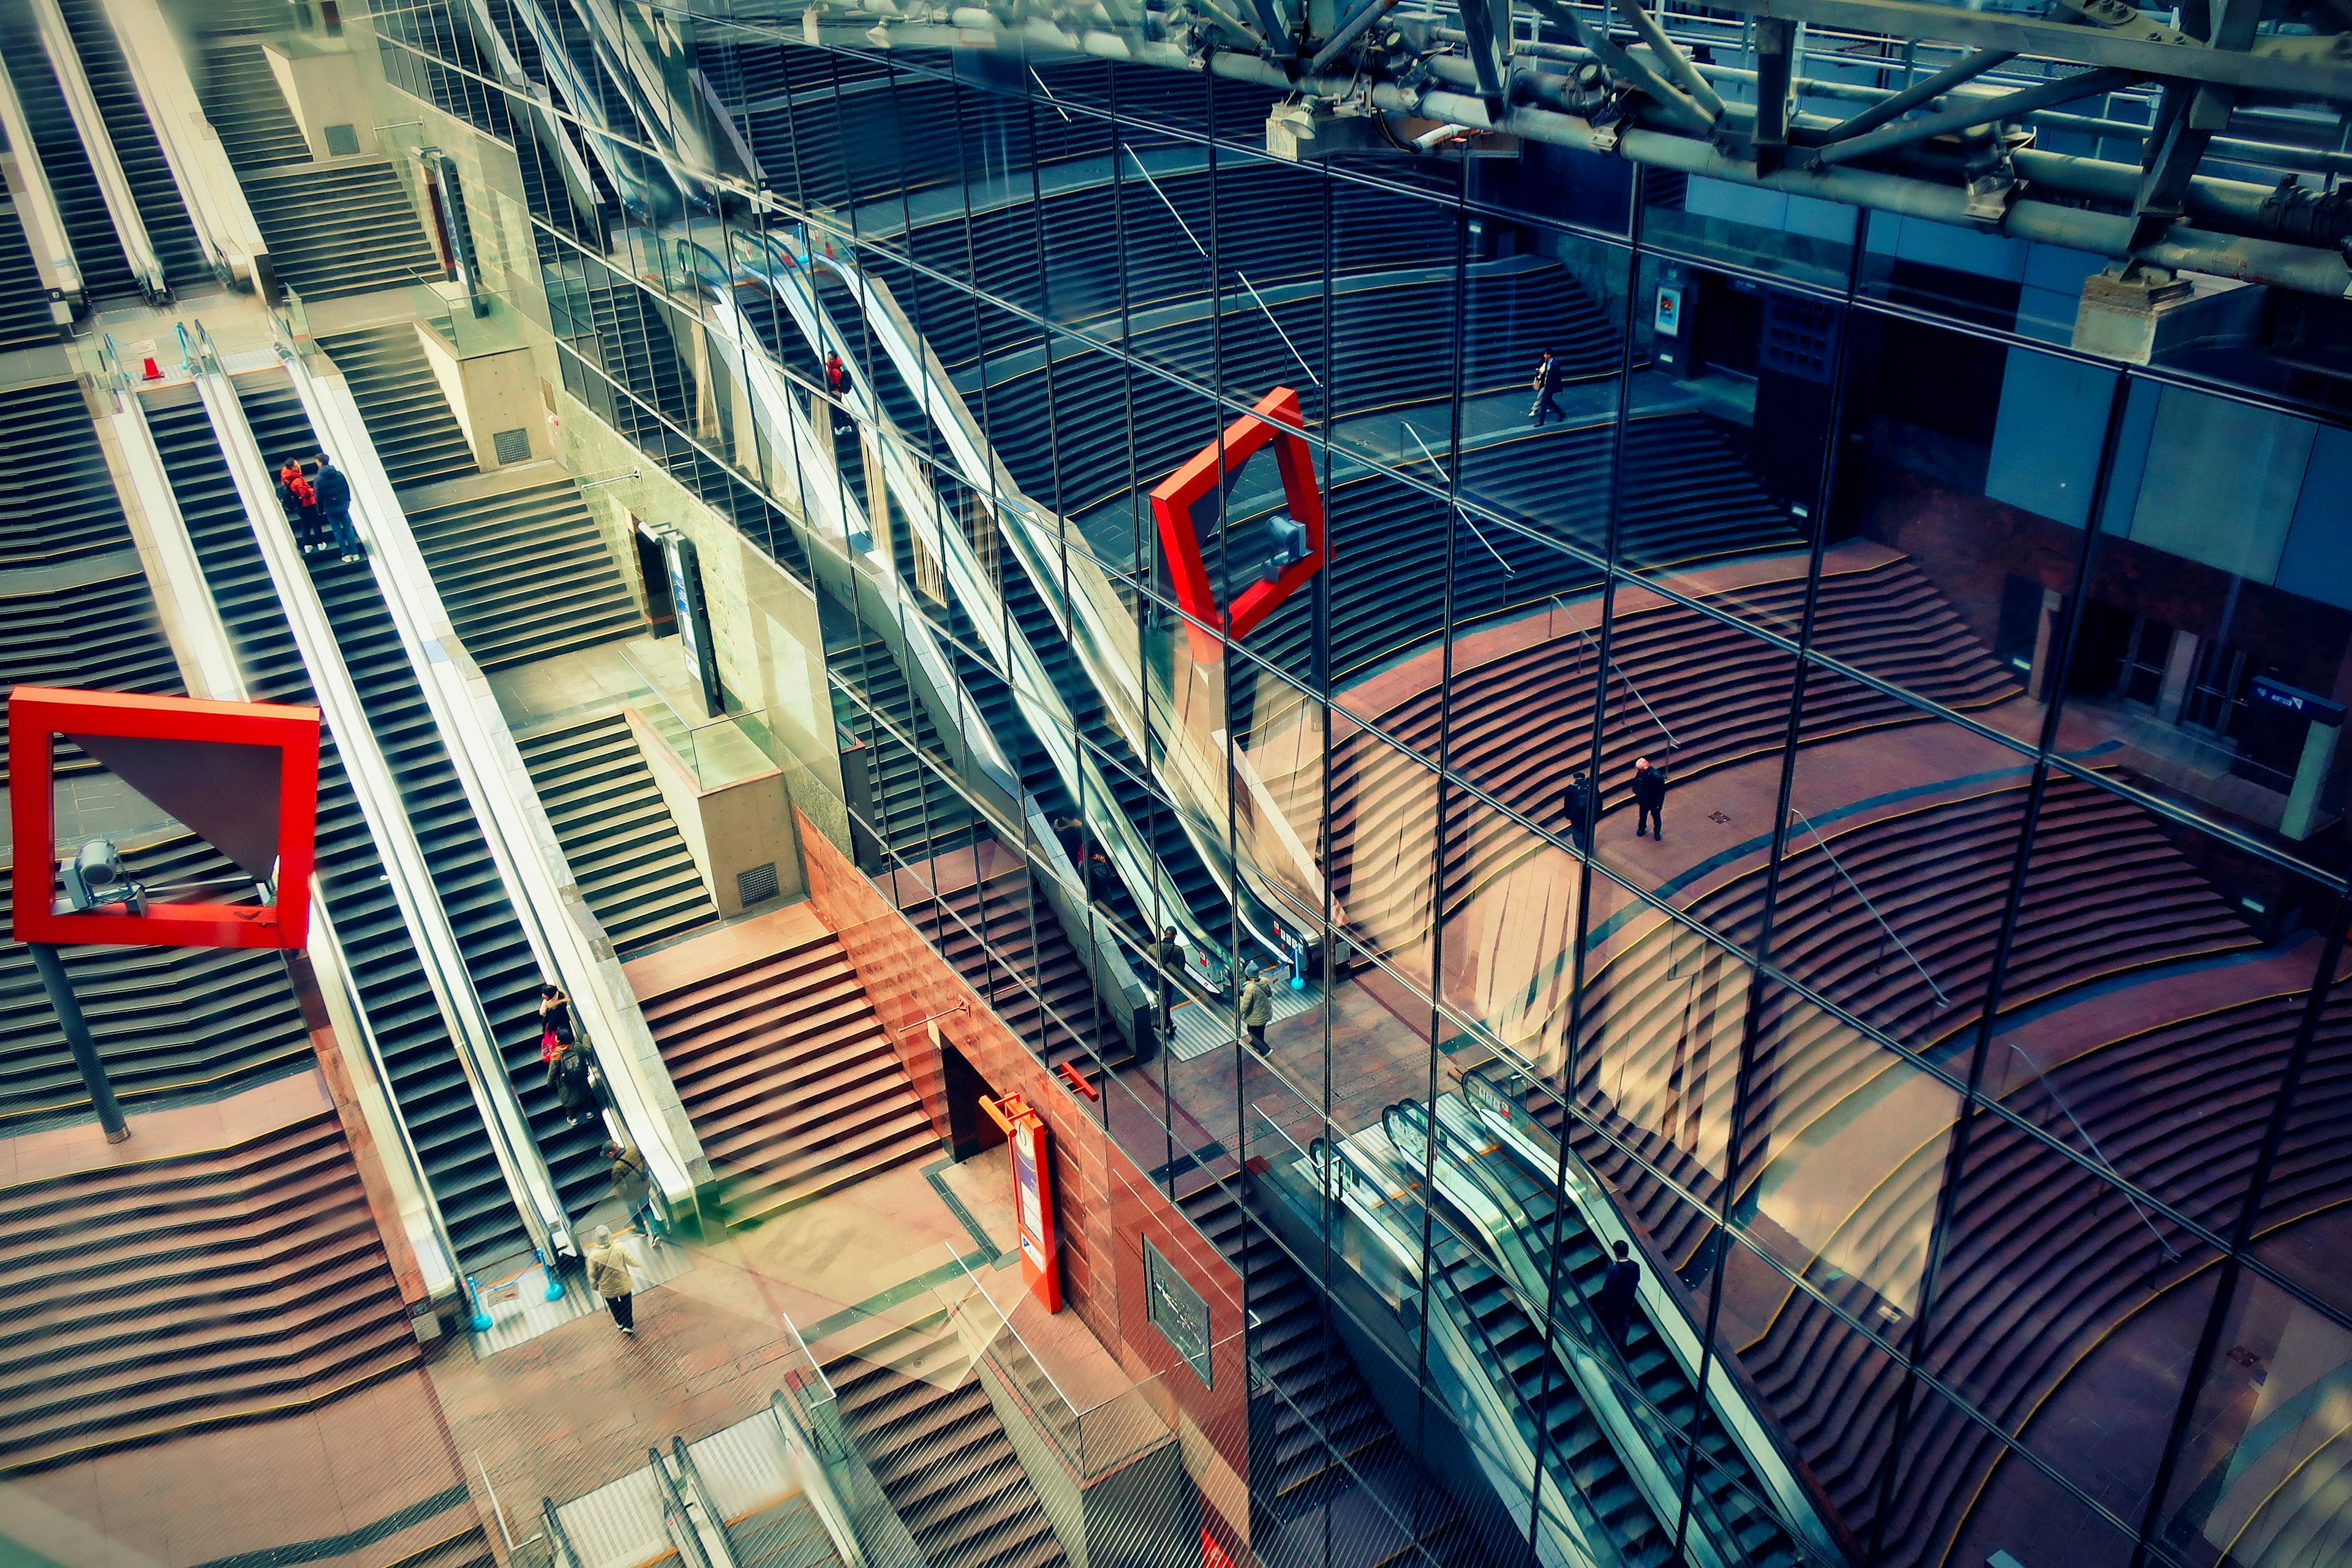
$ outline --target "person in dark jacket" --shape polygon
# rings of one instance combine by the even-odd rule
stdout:
[[[1633,795],[1637,807],[1637,837],[1643,837],[1645,826],[1654,830],[1657,840],[1663,842],[1662,810],[1667,782],[1665,771],[1643,756],[1635,761],[1632,787]]]
[[[1566,414],[1555,399],[1565,380],[1565,364],[1548,348],[1543,353],[1532,384],[1537,397],[1529,412],[1534,426],[1540,428],[1547,414],[1565,423]]]
[[[1582,770],[1574,769],[1561,801],[1561,811],[1569,835],[1580,851],[1589,853],[1591,831],[1594,801],[1591,786]]]
[[[350,516],[351,492],[348,478],[333,466],[327,453],[319,452],[311,482],[323,520],[330,530],[341,561],[351,562],[362,559],[362,548]]]
[[[1625,1348],[1625,1340],[1641,1276],[1640,1266],[1630,1258],[1629,1243],[1620,1240],[1613,1245],[1614,1260],[1609,1265],[1595,1301],[1595,1311],[1605,1335],[1622,1352]]]
[[[590,1066],[582,1048],[577,1044],[565,1046],[546,1068],[546,1079],[571,1126],[579,1127],[593,1122],[598,1116],[598,1106],[591,1077]]]
[[[1174,977],[1185,973],[1184,949],[1173,926],[1164,930],[1160,939],[1145,950],[1158,971],[1146,983],[1153,986],[1157,997],[1160,1032],[1165,1037],[1171,1029],[1173,1006],[1181,999],[1180,982]]]

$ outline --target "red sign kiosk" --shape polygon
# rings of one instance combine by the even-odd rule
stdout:
[[[1058,1312],[1062,1306],[1049,1172],[1050,1129],[1018,1093],[1004,1095],[1000,1102],[982,1095],[978,1103],[1006,1134],[1010,1152],[1019,1246],[1026,1284],[1049,1313]]]

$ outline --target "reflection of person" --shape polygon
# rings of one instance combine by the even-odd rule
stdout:
[[[1591,786],[1582,770],[1574,769],[1561,801],[1561,810],[1568,833],[1579,850],[1589,853],[1593,799]]]
[[[1654,829],[1657,841],[1663,841],[1662,809],[1667,781],[1664,769],[1643,757],[1636,759],[1632,785],[1633,795],[1637,807],[1637,837],[1643,837],[1645,826]]]
[[[1529,412],[1534,426],[1539,429],[1547,414],[1565,423],[1565,413],[1556,401],[1558,393],[1565,381],[1565,365],[1547,348],[1543,353],[1532,384],[1536,399]]]
[[[1171,1027],[1172,1010],[1177,999],[1178,983],[1174,977],[1183,973],[1185,963],[1182,945],[1173,926],[1165,929],[1160,940],[1148,947],[1147,953],[1157,969],[1151,982],[1156,990],[1159,1006],[1159,1020],[1161,1032],[1165,1035]]]
[[[1622,1351],[1625,1348],[1625,1338],[1641,1275],[1640,1266],[1630,1258],[1629,1243],[1620,1240],[1613,1245],[1614,1259],[1609,1266],[1595,1301],[1595,1312],[1609,1341]]]
[[[1273,1020],[1272,1002],[1273,985],[1262,965],[1254,970],[1241,987],[1238,999],[1239,1020],[1247,1030],[1253,1047],[1262,1054],[1266,1048],[1265,1029]]]
[[[611,1161],[610,1178],[613,1190],[625,1205],[633,1226],[652,1243],[659,1244],[663,1239],[652,1194],[652,1187],[641,1156],[634,1148],[619,1142],[606,1143],[604,1152]]]

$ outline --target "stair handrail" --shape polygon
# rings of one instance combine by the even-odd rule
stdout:
[[[406,813],[404,798],[377,742],[320,600],[300,557],[268,477],[268,470],[208,331],[199,319],[195,325],[196,383],[289,630],[340,752],[426,975],[528,1238],[548,1268],[550,1291],[560,1289],[552,1271],[556,1258],[574,1248],[561,1195],[523,1117],[492,1026],[477,992]]]
[[[39,42],[83,151],[132,278],[150,302],[160,302],[168,295],[164,274],[100,110],[81,65],[79,49],[56,0],[29,0]]]
[[[1547,596],[1559,610],[1578,634],[1583,647],[1591,650],[1603,666],[1604,681],[1609,669],[1614,669],[1628,694],[1632,695],[1664,735],[1670,750],[1679,751],[1679,742],[1637,687],[1620,661],[1601,658],[1591,635],[1569,606],[1561,594],[1555,593]]]
[[[609,976],[574,921],[551,919],[541,907],[561,908],[562,900],[536,846],[554,838],[541,811],[542,836],[528,823],[537,794],[523,801],[529,774],[501,718],[494,734],[478,704],[444,688],[458,667],[438,636],[449,624],[422,554],[345,382],[316,376],[304,355],[281,346],[278,353],[322,445],[344,458],[355,500],[372,521],[368,566],[492,860],[507,900],[542,973],[562,981],[629,1143],[640,1152],[666,1203],[692,1207],[700,1144],[680,1109],[675,1117],[657,1110],[645,1078],[659,1053],[614,960]],[[560,1215],[561,1196],[515,1101],[513,1109]],[[559,1236],[563,1246],[576,1251],[567,1218]],[[664,1109],[677,1105],[674,1087]]]
[[[770,1408],[790,1458],[797,1460],[805,1496],[847,1568],[932,1568],[904,1518],[899,1514],[844,1425],[835,1391],[789,1315],[779,1309],[776,1315],[791,1343],[780,1371],[781,1385],[771,1393]]]
[[[542,1528],[556,1561],[555,1568],[588,1568],[573,1547],[561,1519],[557,1505],[551,1497],[542,1497]]]
[[[2113,1180],[2116,1190],[2157,1240],[2165,1262],[2181,1262],[2183,1256],[2157,1226],[2150,1215],[2132,1194],[2127,1179],[2114,1166],[2086,1127],[2082,1123],[2055,1083],[2023,1046],[2012,1039],[2005,1042],[2025,1063],[2087,1145],[2100,1168]]]
[[[1885,934],[1918,973],[1935,997],[1938,1008],[1950,1006],[1950,999],[1836,856],[1821,832],[1793,803],[1789,808],[1790,814],[1806,828],[1828,861],[1871,914]]]

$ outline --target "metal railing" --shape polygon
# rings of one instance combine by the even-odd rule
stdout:
[[[1893,944],[1915,968],[1927,985],[1938,1008],[1950,1006],[1950,999],[1832,850],[1826,839],[1801,810],[1792,805],[1789,814],[1804,826],[1830,864],[1879,925],[1885,939]]]

